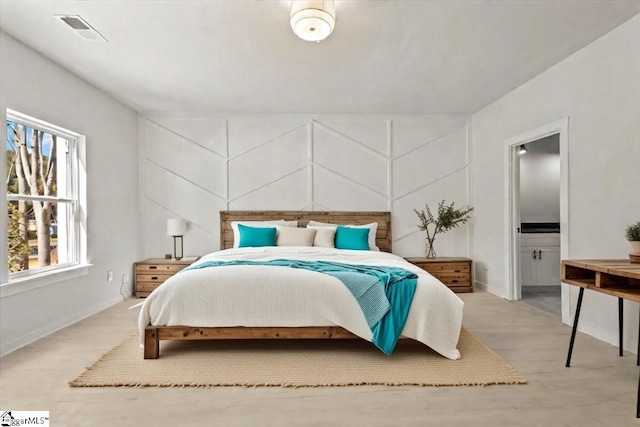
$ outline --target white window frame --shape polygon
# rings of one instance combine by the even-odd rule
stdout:
[[[23,199],[30,200],[41,199],[54,200],[67,204],[72,211],[72,220],[68,227],[70,231],[67,246],[68,257],[70,261],[50,266],[13,273],[8,273],[6,266],[8,252],[2,261],[3,265],[2,274],[0,278],[0,298],[83,275],[88,273],[87,253],[86,218],[86,168],[85,153],[86,141],[84,136],[77,133],[7,108],[2,128],[6,126],[7,121],[13,122],[64,138],[68,142],[70,169],[71,173],[66,176],[69,193],[62,197],[53,197],[22,195],[10,195],[6,193],[6,186],[1,190],[6,196],[2,199],[9,200],[16,200]],[[3,220],[2,235],[6,242],[7,236],[7,222]],[[6,219],[6,202],[0,211]]]

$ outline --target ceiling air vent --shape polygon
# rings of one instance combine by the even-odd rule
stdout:
[[[78,15],[53,15],[59,19],[70,27],[78,34],[84,38],[91,41],[102,42],[109,41],[86,22],[83,18]]]

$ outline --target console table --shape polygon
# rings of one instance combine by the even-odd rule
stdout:
[[[584,290],[587,289],[614,296],[618,298],[619,344],[619,355],[623,356],[623,300],[626,299],[640,303],[640,264],[632,263],[628,260],[562,260],[561,274],[562,282],[580,287],[566,364],[569,368],[575,339]],[[637,396],[636,418],[640,418],[640,377],[639,378]],[[640,366],[640,336],[639,334],[636,364]]]

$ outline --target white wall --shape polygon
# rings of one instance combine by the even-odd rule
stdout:
[[[476,262],[476,279],[491,292],[506,297],[508,285],[504,276],[505,264],[508,258],[504,244],[505,198],[504,188],[505,164],[505,140],[563,117],[569,116],[569,221],[570,259],[627,258],[628,245],[624,238],[624,227],[640,218],[640,14],[629,21],[474,115],[472,119],[473,145],[473,189],[476,208],[474,230],[474,258]],[[617,330],[616,299],[587,291],[580,319],[580,328],[610,342],[615,342]],[[626,302],[626,347],[636,351],[638,304]],[[575,306],[577,289],[571,288],[571,311]]]
[[[141,249],[145,256],[161,256],[172,251],[172,240],[165,234],[166,218],[183,217],[192,224],[184,240],[185,255],[200,255],[219,249],[219,210],[392,210],[393,248],[398,255],[424,256],[424,234],[417,229],[418,218],[412,210],[428,203],[435,208],[439,200],[455,201],[458,206],[469,205],[468,121],[466,117],[417,116],[299,115],[271,115],[191,117],[167,114],[140,117],[141,152],[140,157]],[[467,227],[461,227],[435,239],[439,256],[466,256],[470,253]]]
[[[557,134],[527,144],[528,153],[519,156],[520,170],[520,212],[521,222],[560,222],[560,168],[559,135]]]
[[[138,258],[137,229],[137,113],[4,33],[0,32],[0,120],[4,123],[6,119],[6,107],[79,133],[86,136],[88,243],[89,275],[53,284],[26,292],[3,297],[0,301],[0,353],[4,354],[58,329],[97,312],[122,299],[121,292],[122,274],[131,275],[132,263]],[[0,225],[3,244],[3,264],[6,259],[6,222],[3,215]],[[106,270],[114,270],[114,281],[106,282]],[[0,199],[6,200],[6,186],[0,186]],[[131,279],[124,291],[131,293]],[[4,177],[4,162],[1,170]]]

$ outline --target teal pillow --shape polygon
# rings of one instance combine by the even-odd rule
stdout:
[[[251,227],[240,224],[238,224],[239,238],[239,248],[246,247],[276,246],[276,239],[277,229],[274,227]]]
[[[370,250],[368,239],[370,228],[358,228],[337,226],[335,240],[335,247],[338,249],[365,250]]]

